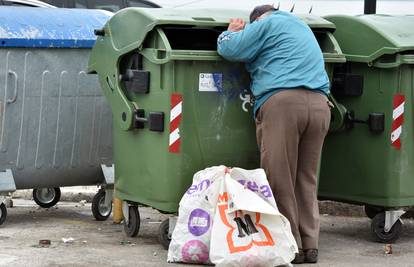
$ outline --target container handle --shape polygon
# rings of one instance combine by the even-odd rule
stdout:
[[[148,59],[150,61],[155,64],[159,64],[159,65],[167,63],[171,60],[171,53],[172,49],[170,45],[169,41],[166,35],[162,29],[160,28],[156,28],[156,31],[158,35],[165,47],[161,49],[153,48],[149,48],[143,49],[140,51],[141,55]]]
[[[18,77],[17,73],[11,70],[9,70],[8,73],[8,75],[10,75],[14,76],[15,84],[14,82],[14,87],[13,96],[5,101],[7,102],[5,103],[10,104],[16,102],[18,93]]]
[[[172,50],[168,51],[149,48],[145,48],[140,51],[141,54],[152,63],[161,65],[167,63],[172,60],[196,60],[213,61],[222,60],[222,59],[217,52],[211,53],[211,51],[186,50],[185,51],[177,50]],[[163,57],[159,57],[160,51],[164,52],[163,53]],[[338,62],[343,62],[342,60]]]
[[[167,63],[171,60],[171,51],[164,51],[157,49],[142,49],[140,52],[141,55],[148,59],[152,63],[161,65]],[[163,56],[159,56],[162,54],[163,54]]]
[[[414,64],[414,55],[410,54],[411,55],[406,54],[408,55],[400,55],[400,57],[402,64]]]
[[[382,68],[395,68],[401,65],[406,64],[414,64],[414,55],[412,54],[400,55],[402,54],[397,54],[395,57],[395,61],[391,62],[381,62],[381,58],[373,63],[372,65],[375,67]]]

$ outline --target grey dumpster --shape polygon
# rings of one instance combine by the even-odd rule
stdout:
[[[102,27],[112,14],[110,12],[95,10],[30,8],[16,7],[0,7],[0,14],[0,106],[0,180],[0,195],[19,189],[35,189],[33,195],[36,202],[43,207],[50,207],[58,201],[60,196],[59,186],[67,186],[104,184],[113,184],[113,175],[104,176],[104,172],[110,173],[110,166],[113,162],[112,157],[112,114],[101,92],[97,77],[85,74],[90,51],[95,41],[94,29]],[[103,207],[105,192],[100,191],[95,203],[102,207],[103,214],[98,214],[98,219],[109,216],[110,207]]]

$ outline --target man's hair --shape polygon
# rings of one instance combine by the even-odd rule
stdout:
[[[251,23],[257,19],[257,18],[266,13],[270,11],[274,11],[279,10],[273,7],[275,6],[271,5],[259,5],[261,6],[256,6],[250,14],[250,23]]]

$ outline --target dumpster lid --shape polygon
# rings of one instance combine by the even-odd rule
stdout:
[[[48,48],[91,48],[95,42],[96,38],[94,34],[94,29],[101,28],[112,14],[111,12],[100,10],[49,8],[17,7],[0,7],[0,47],[25,47]]]
[[[136,47],[141,45],[147,34],[149,32],[159,25],[185,25],[199,27],[209,26],[210,27],[227,27],[228,23],[231,18],[244,18],[247,22],[251,11],[232,9],[182,9],[160,8],[155,9],[151,8],[127,8],[120,11],[109,21],[107,26],[113,41],[113,45],[118,50],[133,46]],[[323,18],[309,14],[304,15],[296,15],[312,28],[325,29],[332,31],[335,29],[335,25]],[[119,30],[120,27],[125,27],[128,23],[132,26],[128,30],[131,34],[126,35],[124,32]],[[140,29],[133,29],[132,25],[140,25]]]
[[[228,25],[230,18],[243,18],[248,22],[250,11],[246,10],[228,9],[183,9],[161,8],[156,9],[146,8],[136,8],[137,12],[153,21],[154,25],[178,23],[187,24],[193,24],[199,22],[207,22],[209,21],[218,24]],[[321,17],[310,14],[294,14],[307,23],[311,28],[320,28],[335,29],[335,25],[327,20]]]
[[[310,28],[315,29],[325,29],[331,31],[335,31],[336,28],[334,24],[331,22],[321,17],[315,15],[309,14],[294,14],[297,16],[302,19],[305,23],[309,25]]]
[[[332,22],[336,25],[335,37],[338,41],[344,54],[348,60],[362,62],[371,62],[386,54],[393,54],[414,49],[414,15],[384,15],[376,14],[374,15],[368,15],[350,16],[344,15],[326,16],[325,18]]]

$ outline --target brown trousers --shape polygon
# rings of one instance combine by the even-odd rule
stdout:
[[[299,248],[308,249],[317,249],[319,236],[319,214],[317,196],[317,176],[318,166],[324,139],[328,130],[330,119],[330,110],[327,97],[319,93],[303,89],[289,89],[274,94],[261,106],[256,118],[256,131],[258,144],[261,152],[261,166],[265,171],[274,194],[279,210],[290,222],[293,234],[297,242]]]

